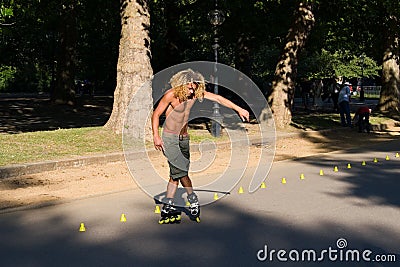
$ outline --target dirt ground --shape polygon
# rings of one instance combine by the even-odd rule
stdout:
[[[51,171],[19,177],[0,180],[0,211],[12,208],[52,204],[67,201],[126,190],[131,190],[137,188],[134,180],[129,172],[125,162],[112,162],[102,165],[93,165],[56,171]],[[344,128],[318,132],[295,129],[290,129],[284,134],[280,134],[276,141],[276,150],[274,161],[297,158],[331,151],[365,146],[398,138],[399,130],[397,126],[384,132],[360,133],[353,129]],[[230,151],[226,146],[217,149],[217,156],[213,164],[201,174],[218,173],[225,169],[227,163],[231,156]],[[164,177],[168,177],[168,165],[161,152],[152,154],[151,160],[158,173]],[[262,147],[253,144],[250,148],[250,157],[249,166],[256,163]],[[197,151],[192,151],[192,160],[196,160],[201,154]],[[195,186],[197,182],[194,176]]]

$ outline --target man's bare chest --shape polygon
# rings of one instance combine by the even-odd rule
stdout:
[[[183,102],[175,101],[170,104],[170,112],[178,113],[187,114],[189,113],[195,102],[194,100],[189,100]]]

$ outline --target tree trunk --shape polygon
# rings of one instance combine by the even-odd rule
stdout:
[[[275,72],[270,95],[268,97],[268,102],[274,115],[275,124],[277,128],[284,128],[291,123],[292,115],[291,111],[293,103],[295,85],[295,81],[297,73],[297,69],[298,55],[301,49],[303,48],[315,21],[312,11],[312,6],[308,1],[305,3],[300,3],[294,15],[295,19],[293,26],[289,29],[286,44],[278,62]]]
[[[151,133],[150,125],[143,121],[143,119],[148,119],[147,112],[152,109],[153,104],[151,86],[142,86],[145,84],[149,85],[149,81],[152,75],[152,69],[150,61],[150,39],[149,35],[150,17],[147,1],[143,0],[123,0],[121,3],[121,25],[122,25],[117,68],[117,83],[114,95],[114,101],[112,113],[105,127],[112,129],[115,133],[119,134],[128,129],[136,138],[142,138]],[[129,119],[125,117],[125,114],[129,115]],[[129,113],[127,111],[129,105]]]
[[[72,2],[63,10],[63,14],[60,23],[60,41],[57,59],[56,74],[56,83],[51,95],[51,99],[52,103],[74,105],[75,101],[75,85],[74,81],[75,77],[75,54],[77,39],[76,12],[74,3]]]
[[[387,29],[387,34],[386,38],[387,42],[386,47],[383,58],[382,71],[382,87],[379,102],[377,109],[382,112],[399,112],[399,89],[400,85],[399,66],[399,41],[400,43],[398,30],[397,28],[398,18],[392,15],[389,18]]]

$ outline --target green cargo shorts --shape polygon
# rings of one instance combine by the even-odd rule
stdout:
[[[190,163],[190,150],[189,139],[190,141],[189,135],[180,135],[164,132],[163,131],[162,137],[164,145],[164,154],[168,161],[170,172],[170,176],[173,180],[177,180],[185,176],[188,176],[188,174]]]

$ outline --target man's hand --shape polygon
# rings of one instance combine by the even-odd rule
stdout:
[[[156,150],[163,151],[164,149],[164,145],[162,139],[161,140],[160,136],[154,136],[153,138],[154,146]]]
[[[249,122],[249,112],[246,110],[242,108],[241,107],[238,111],[238,113],[244,123],[245,121]]]

